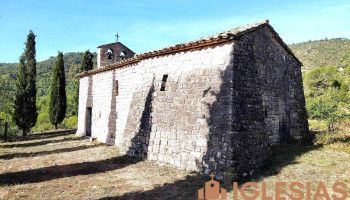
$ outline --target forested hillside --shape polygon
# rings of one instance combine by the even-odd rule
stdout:
[[[336,39],[327,39],[316,41],[312,41],[291,45],[290,48],[303,64],[303,77],[304,89],[306,100],[306,105],[310,121],[311,128],[326,133],[323,138],[322,134],[318,134],[319,140],[327,140],[322,142],[330,143],[334,138],[342,140],[350,138],[349,129],[350,131],[350,94],[349,90],[350,84],[350,40],[343,38],[338,38]]]
[[[52,73],[56,57],[51,57],[47,60],[37,63],[37,105],[39,110],[38,113],[39,113],[37,125],[33,129],[33,131],[41,131],[53,128],[53,126],[48,123],[48,95]],[[75,123],[77,114],[75,111],[74,97],[77,86],[77,80],[76,75],[79,71],[79,67],[83,53],[79,52],[77,53],[68,53],[64,54],[64,59],[66,80],[67,102],[67,108],[66,119],[64,122],[66,126],[70,126]],[[4,63],[0,63],[0,104],[1,102],[0,111],[0,118],[5,118],[6,113],[8,116],[12,111],[13,104],[15,83],[19,65],[15,63],[8,64]],[[16,130],[14,122],[10,122],[11,126],[11,131],[15,132]],[[94,67],[96,67],[96,54],[94,54]]]

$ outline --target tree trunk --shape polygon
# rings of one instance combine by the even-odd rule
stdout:
[[[57,124],[55,124],[55,128],[57,131]]]
[[[7,140],[7,135],[8,127],[8,123],[6,120],[5,125],[5,127],[4,138],[5,143]]]
[[[26,135],[26,128],[24,128],[23,131],[23,137],[27,136]]]

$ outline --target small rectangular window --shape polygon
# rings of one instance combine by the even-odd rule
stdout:
[[[168,76],[167,74],[165,75],[163,75],[162,83],[161,86],[160,91],[165,91],[166,84]]]
[[[115,82],[115,90],[116,88],[115,92],[115,96],[118,96],[119,92],[119,88],[118,81],[117,79]]]

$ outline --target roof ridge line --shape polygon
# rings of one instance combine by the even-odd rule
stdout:
[[[163,55],[185,51],[192,49],[201,48],[208,46],[215,45],[226,42],[234,40],[238,36],[255,30],[263,25],[267,25],[273,34],[275,38],[282,46],[289,53],[295,58],[300,65],[302,64],[289,48],[283,41],[278,34],[270,24],[268,19],[264,19],[264,20],[250,24],[246,24],[246,25],[231,29],[218,33],[207,36],[194,40],[182,43],[181,43],[147,52],[140,54],[135,54],[134,57],[111,64],[98,69],[91,70],[86,72],[83,72],[77,75],[79,77],[89,76],[88,75],[102,72],[107,71],[127,65],[137,63],[144,59],[150,58]],[[98,47],[103,46],[102,44]]]

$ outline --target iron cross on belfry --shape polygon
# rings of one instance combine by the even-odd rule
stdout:
[[[115,36],[117,37],[116,42],[118,42],[119,35],[118,32]]]

